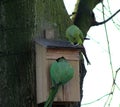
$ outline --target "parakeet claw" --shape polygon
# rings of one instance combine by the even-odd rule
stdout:
[[[74,47],[79,46],[79,43],[75,44],[74,43]]]

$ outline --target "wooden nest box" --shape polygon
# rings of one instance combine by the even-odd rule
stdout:
[[[57,102],[76,102],[80,101],[80,80],[79,75],[80,77],[79,70],[79,59],[80,46],[74,46],[68,42],[67,41],[57,40],[38,39],[37,39],[35,41],[36,60],[36,86],[37,98],[37,102],[38,104],[42,103],[46,101],[49,95],[49,93],[51,86],[51,82],[49,72],[51,63],[57,59],[57,58],[62,57],[62,56],[66,58],[70,64],[71,64],[75,71],[74,76],[71,80],[59,89],[54,101]]]

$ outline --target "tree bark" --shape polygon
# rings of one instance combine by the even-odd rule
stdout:
[[[31,41],[33,37],[34,31],[34,0],[1,0],[0,3],[0,107],[30,107],[33,105],[34,93],[34,76],[32,60],[32,43]]]

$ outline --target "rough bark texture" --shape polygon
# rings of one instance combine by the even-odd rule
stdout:
[[[32,61],[31,55],[31,43],[34,27],[34,0],[1,0],[0,3],[0,107],[31,107],[33,102],[32,100],[33,98],[33,88],[34,84],[33,83],[34,77]]]

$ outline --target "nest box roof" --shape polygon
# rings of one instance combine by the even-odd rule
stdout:
[[[77,46],[73,45],[69,42],[64,40],[51,40],[38,38],[34,40],[36,41],[35,42],[38,44],[43,46],[47,48],[65,48],[78,49],[82,49],[82,46],[78,45]]]

